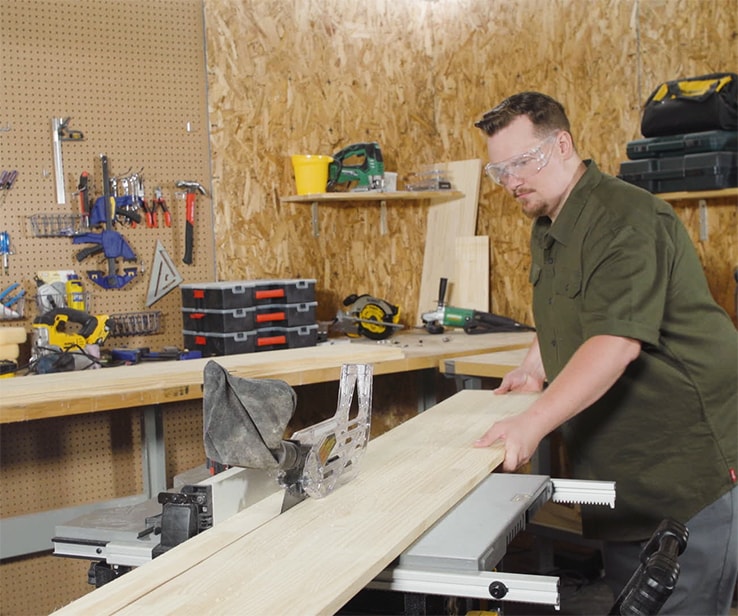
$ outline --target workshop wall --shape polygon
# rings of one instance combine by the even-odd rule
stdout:
[[[484,138],[471,123],[507,94],[526,89],[544,90],[559,98],[567,107],[581,154],[595,158],[603,170],[616,174],[628,141],[639,137],[640,107],[657,83],[673,77],[735,69],[738,64],[737,19],[733,0],[455,0],[349,3],[302,0],[294,3],[205,0],[218,273],[221,277],[302,276],[317,278],[322,320],[334,316],[339,300],[351,292],[368,292],[401,305],[404,323],[415,326],[420,318],[414,311],[422,272],[426,214],[422,202],[388,209],[389,235],[380,236],[378,208],[348,204],[320,206],[321,237],[311,236],[309,205],[280,203],[279,197],[295,193],[288,155],[296,153],[332,153],[353,142],[375,140],[381,144],[387,169],[398,171],[401,178],[422,165],[439,161],[486,157]],[[477,234],[491,236],[493,271],[491,290],[493,311],[532,322],[528,279],[528,223],[513,200],[485,179],[482,183]],[[710,236],[699,248],[713,292],[720,303],[734,315],[732,269],[738,261],[734,198],[709,202]],[[677,209],[698,238],[692,203],[677,203]]]
[[[187,282],[215,277],[211,207],[208,198],[199,195],[196,209],[194,263],[184,265],[185,193],[174,184],[180,180],[195,181],[210,189],[210,171],[202,5],[200,0],[152,3],[142,0],[106,3],[95,0],[35,0],[23,3],[2,1],[3,32],[0,44],[3,58],[2,103],[0,110],[0,168],[19,172],[10,190],[0,190],[0,230],[8,231],[12,251],[4,281],[20,283],[25,292],[25,319],[0,322],[4,325],[23,325],[30,332],[30,323],[49,302],[37,302],[38,290],[33,278],[40,272],[73,270],[81,277],[87,297],[86,309],[93,314],[116,314],[121,326],[112,333],[132,333],[111,338],[106,346],[182,346],[179,289],[158,283],[159,290],[172,289],[166,296],[147,307],[150,284],[175,279],[177,273]],[[117,258],[111,271],[103,253],[78,261],[75,255],[89,244],[73,244],[69,234],[84,231],[77,192],[82,172],[89,172],[89,194],[92,201],[103,194],[101,154],[107,155],[110,178],[118,178],[118,194],[122,194],[132,173],[143,177],[146,200],[152,207],[157,186],[171,214],[171,226],[167,226],[163,210],[157,211],[157,227],[149,227],[140,209],[141,222],[133,225],[119,217],[115,228],[136,255],[134,261]],[[61,142],[61,159],[55,159],[52,147],[52,118],[69,118],[66,134],[76,132],[76,138]],[[93,282],[87,272],[94,271],[124,277],[126,269],[136,274],[120,288],[106,288]],[[154,259],[158,241],[169,256],[174,267],[154,272]],[[63,187],[58,197],[55,175],[61,172]],[[103,225],[88,229],[98,237]],[[53,280],[42,273],[45,283]]]
[[[406,323],[413,325],[423,262],[426,203],[414,202],[388,207],[388,235],[380,236],[377,206],[320,205],[320,237],[312,236],[309,205],[282,203],[279,197],[295,193],[289,154],[332,153],[350,143],[376,140],[381,144],[387,169],[404,176],[428,162],[486,157],[484,138],[471,123],[505,95],[524,89],[542,89],[561,99],[569,110],[579,150],[613,174],[625,156],[625,143],[639,136],[640,106],[660,80],[738,67],[734,0],[377,0],[364,4],[335,0],[117,0],[33,0],[23,3],[0,0],[4,80],[0,84],[0,167],[23,171],[0,205],[1,227],[10,229],[16,255],[11,256],[11,277],[24,280],[43,264],[77,266],[69,239],[36,239],[27,229],[29,214],[55,210],[49,119],[55,116],[72,116],[70,127],[84,131],[85,142],[64,144],[67,191],[71,195],[83,167],[98,177],[97,156],[105,150],[117,175],[143,166],[148,190],[160,183],[174,216],[172,229],[124,229],[134,249],[150,266],[155,240],[160,238],[187,282],[219,279],[316,277],[321,319],[331,319],[345,294],[366,291],[401,305]],[[2,517],[141,491],[138,409],[69,421],[2,427]],[[532,321],[527,275],[529,222],[512,199],[483,179],[476,233],[490,236],[493,255],[492,310],[521,320]],[[85,592],[84,563],[42,555],[0,563],[0,614],[43,614]],[[734,315],[732,270],[738,262],[737,201],[732,197],[709,202],[709,239],[700,242],[697,204],[685,200],[674,204],[696,240],[715,298]],[[200,410],[193,404],[172,404],[164,409],[168,477],[201,462]],[[389,429],[416,411],[415,383],[404,375],[377,380],[375,428]],[[195,268],[182,267],[184,202],[172,185],[178,178],[205,181],[212,161],[212,199],[199,199]],[[148,274],[124,290],[94,293],[94,311],[143,311]],[[165,313],[163,336],[129,341],[133,344],[180,344],[179,299],[174,291],[153,307]],[[336,400],[333,388],[322,385],[299,389],[300,400]],[[43,457],[29,480],[21,471],[21,461]],[[310,423],[311,404],[300,402],[300,421]],[[207,79],[202,46],[203,16],[207,51]],[[39,593],[37,580],[53,580]],[[72,198],[66,212],[76,211]]]

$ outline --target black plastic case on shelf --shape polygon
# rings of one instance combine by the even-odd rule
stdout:
[[[738,131],[713,130],[709,131],[639,139],[627,143],[626,148],[627,157],[631,160],[638,160],[652,158],[669,157],[697,153],[724,151],[738,151]]]
[[[671,192],[717,190],[738,186],[738,152],[719,151],[690,154],[674,157],[655,158],[622,162],[618,176],[624,180],[654,193],[667,193]]]

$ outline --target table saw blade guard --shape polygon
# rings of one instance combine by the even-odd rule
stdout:
[[[296,394],[290,385],[283,381],[272,379],[250,379],[233,376],[217,362],[210,360],[204,368],[203,406],[204,444],[206,457],[224,465],[270,470],[279,468],[284,449],[283,442],[284,433],[296,407]]]
[[[311,445],[306,458],[301,480],[301,488],[309,496],[316,498],[324,497],[335,488],[339,480],[343,482],[348,481],[356,473],[359,461],[365,450],[370,436],[373,366],[369,364],[343,364],[341,372],[337,409],[334,417],[294,433],[291,439],[305,445]],[[352,416],[352,404],[356,390],[358,408],[356,414]]]
[[[322,498],[335,488],[339,479],[348,480],[354,473],[369,440],[371,416],[373,365],[368,364],[344,364],[341,371],[337,408],[334,417],[295,432],[288,441],[283,436],[296,407],[296,393],[285,381],[267,379],[252,379],[233,376],[217,362],[209,361],[204,370],[203,415],[205,452],[208,458],[223,465],[260,469],[275,473],[278,482],[299,500],[307,496]],[[352,415],[353,392],[357,393],[357,412]]]

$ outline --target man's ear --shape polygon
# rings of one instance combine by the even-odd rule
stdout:
[[[574,146],[572,135],[567,131],[562,130],[558,133],[554,147],[558,149],[562,159],[566,160],[570,158],[574,155],[576,155],[576,150]]]

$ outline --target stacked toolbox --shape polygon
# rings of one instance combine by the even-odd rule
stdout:
[[[315,279],[284,279],[197,283],[181,285],[184,346],[191,350],[199,350],[206,356],[239,354],[268,350],[316,346],[318,326],[316,319]]]
[[[738,186],[738,131],[713,130],[704,132],[646,138],[628,142],[626,150],[629,160],[621,163],[618,177],[654,193],[663,193],[687,191],[715,190]]]

